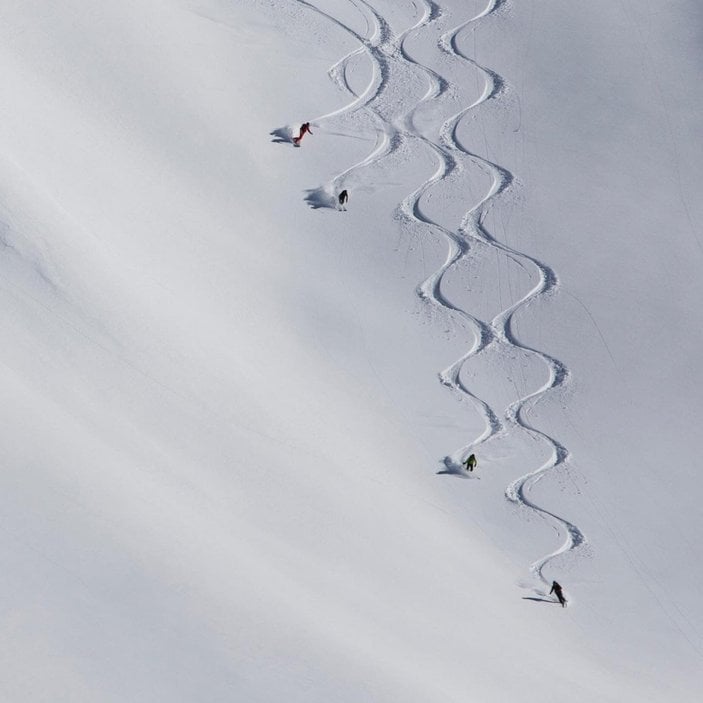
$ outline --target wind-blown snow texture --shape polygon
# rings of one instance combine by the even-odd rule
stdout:
[[[588,3],[497,0],[126,0],[119,2],[9,0],[0,12],[0,293],[2,403],[2,699],[10,701],[488,702],[511,701],[698,701],[703,687],[703,607],[697,594],[703,575],[696,439],[700,425],[703,265],[700,46],[703,12],[694,0],[594,0]],[[547,593],[554,578],[564,586],[570,606],[562,610]],[[313,131],[294,149],[291,139],[305,120]],[[472,451],[480,464],[471,475],[460,464]],[[346,213],[336,206],[342,188],[351,193]]]

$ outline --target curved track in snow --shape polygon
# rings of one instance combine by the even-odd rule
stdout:
[[[532,500],[529,493],[535,484],[549,472],[564,464],[569,460],[569,450],[555,438],[531,425],[525,417],[526,410],[547,393],[566,385],[570,376],[568,368],[559,360],[522,342],[514,332],[513,323],[516,313],[536,299],[549,295],[558,289],[559,281],[555,272],[546,264],[495,239],[483,224],[488,210],[499,197],[511,188],[515,178],[511,172],[466,148],[458,138],[457,131],[462,119],[470,112],[489,100],[499,99],[505,90],[505,81],[498,73],[482,65],[462,51],[459,40],[460,33],[469,26],[505,8],[504,0],[491,0],[481,13],[443,35],[440,42],[440,49],[465,61],[484,76],[485,84],[482,95],[472,104],[445,122],[441,131],[442,139],[448,149],[460,151],[478,166],[491,174],[493,181],[488,193],[466,214],[460,230],[462,236],[478,240],[502,253],[520,265],[532,267],[537,272],[538,281],[526,294],[493,318],[489,325],[491,333],[485,348],[499,346],[518,349],[540,359],[549,371],[548,380],[533,392],[514,401],[504,413],[506,423],[545,443],[551,449],[550,456],[541,466],[511,482],[505,492],[506,498],[515,504],[533,511],[548,521],[562,536],[563,542],[557,549],[532,563],[530,568],[543,584],[549,583],[543,573],[546,565],[556,557],[576,549],[585,543],[585,536],[576,525]],[[479,347],[470,350],[441,374],[449,385],[458,386],[462,368],[469,358],[484,350]],[[486,441],[501,430],[495,423],[490,423],[481,437],[460,451],[458,455],[464,455],[472,448]],[[455,262],[451,262],[435,276],[438,285],[448,269]],[[456,467],[456,457],[446,457],[445,463]]]
[[[462,144],[457,132],[464,118],[488,101],[500,99],[506,92],[506,83],[498,73],[480,64],[463,51],[460,39],[463,32],[493,14],[508,10],[504,0],[490,0],[480,13],[441,35],[437,48],[448,59],[462,61],[483,77],[484,87],[479,97],[442,122],[436,142],[422,135],[414,128],[413,117],[421,106],[431,101],[440,101],[453,87],[448,79],[414,59],[404,45],[407,40],[444,16],[443,8],[432,0],[419,0],[420,20],[395,36],[386,18],[367,0],[348,0],[365,18],[368,36],[364,36],[307,0],[296,0],[302,5],[320,14],[352,36],[360,45],[332,66],[329,71],[331,79],[353,99],[343,108],[316,118],[315,123],[361,110],[371,113],[377,132],[376,146],[365,158],[341,172],[322,190],[334,192],[353,171],[368,167],[388,157],[403,144],[414,141],[430,152],[437,161],[436,171],[404,199],[396,208],[396,217],[408,228],[424,228],[441,234],[449,244],[445,262],[416,288],[420,299],[465,320],[474,331],[475,342],[462,356],[439,374],[441,382],[462,398],[469,398],[484,418],[485,430],[473,441],[444,458],[445,473],[462,474],[461,459],[480,445],[508,432],[511,427],[524,432],[550,447],[550,456],[542,465],[513,481],[505,490],[507,500],[540,515],[564,538],[560,547],[531,564],[531,572],[545,585],[544,567],[554,558],[576,549],[587,541],[577,526],[537,503],[530,497],[531,490],[544,476],[569,461],[569,450],[555,438],[531,425],[526,418],[526,411],[546,394],[568,384],[570,372],[559,360],[522,342],[514,331],[514,319],[518,312],[535,300],[553,294],[559,287],[559,278],[548,265],[497,240],[484,225],[487,212],[513,187],[514,177],[509,170],[477,154]],[[474,243],[479,243],[536,274],[537,281],[529,291],[489,321],[483,321],[452,301],[441,289],[447,273],[468,255]],[[517,349],[540,360],[548,370],[548,380],[534,391],[516,400],[500,413],[472,392],[461,379],[461,370],[470,359],[480,354],[504,354]],[[454,231],[433,220],[422,208],[423,196],[441,185],[453,174],[461,173],[475,168],[490,176],[491,184],[485,195],[466,212],[458,229]],[[409,109],[390,118],[383,113],[392,107],[384,97],[389,88],[392,66],[424,77],[428,85],[425,95]],[[350,62],[365,52],[372,64],[372,76],[366,88],[358,96],[347,81],[346,72]]]

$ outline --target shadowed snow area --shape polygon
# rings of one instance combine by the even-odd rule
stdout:
[[[0,380],[0,523],[3,701],[335,703],[695,702],[703,689],[702,513],[698,496],[703,280],[701,9],[695,0],[552,0],[120,0],[7,0],[0,11]],[[549,592],[554,579],[564,587],[566,609]],[[463,463],[473,452],[479,465],[468,473]],[[294,144],[304,121],[312,131]]]

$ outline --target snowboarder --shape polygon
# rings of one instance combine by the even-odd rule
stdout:
[[[477,460],[473,452],[463,463],[465,466],[467,471],[472,472],[476,468],[477,464]]]
[[[339,193],[338,199],[340,207],[340,209],[346,210],[345,206],[348,200],[348,191],[345,189]]]
[[[293,139],[294,146],[300,146],[300,142],[301,142],[305,134],[308,133],[313,134],[310,129],[310,122],[306,122],[301,125],[299,132],[299,135]]]
[[[558,582],[553,581],[552,587],[549,594],[554,593],[562,607],[565,607],[566,603],[566,600],[562,592],[562,588]]]

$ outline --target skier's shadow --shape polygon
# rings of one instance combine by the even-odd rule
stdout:
[[[338,209],[337,200],[334,195],[330,194],[324,187],[318,187],[320,188],[306,190],[305,200],[311,209],[320,209],[324,208],[329,209]]]
[[[271,134],[273,143],[284,143],[293,144],[293,135],[291,129],[288,127],[281,127],[273,130],[269,133]]]
[[[527,596],[523,596],[522,600],[528,600],[553,604],[559,604],[559,602],[550,598],[542,597]]]
[[[444,475],[453,476],[457,478],[466,479],[478,478],[479,477],[467,475],[462,469],[447,468],[437,471],[437,475]]]

